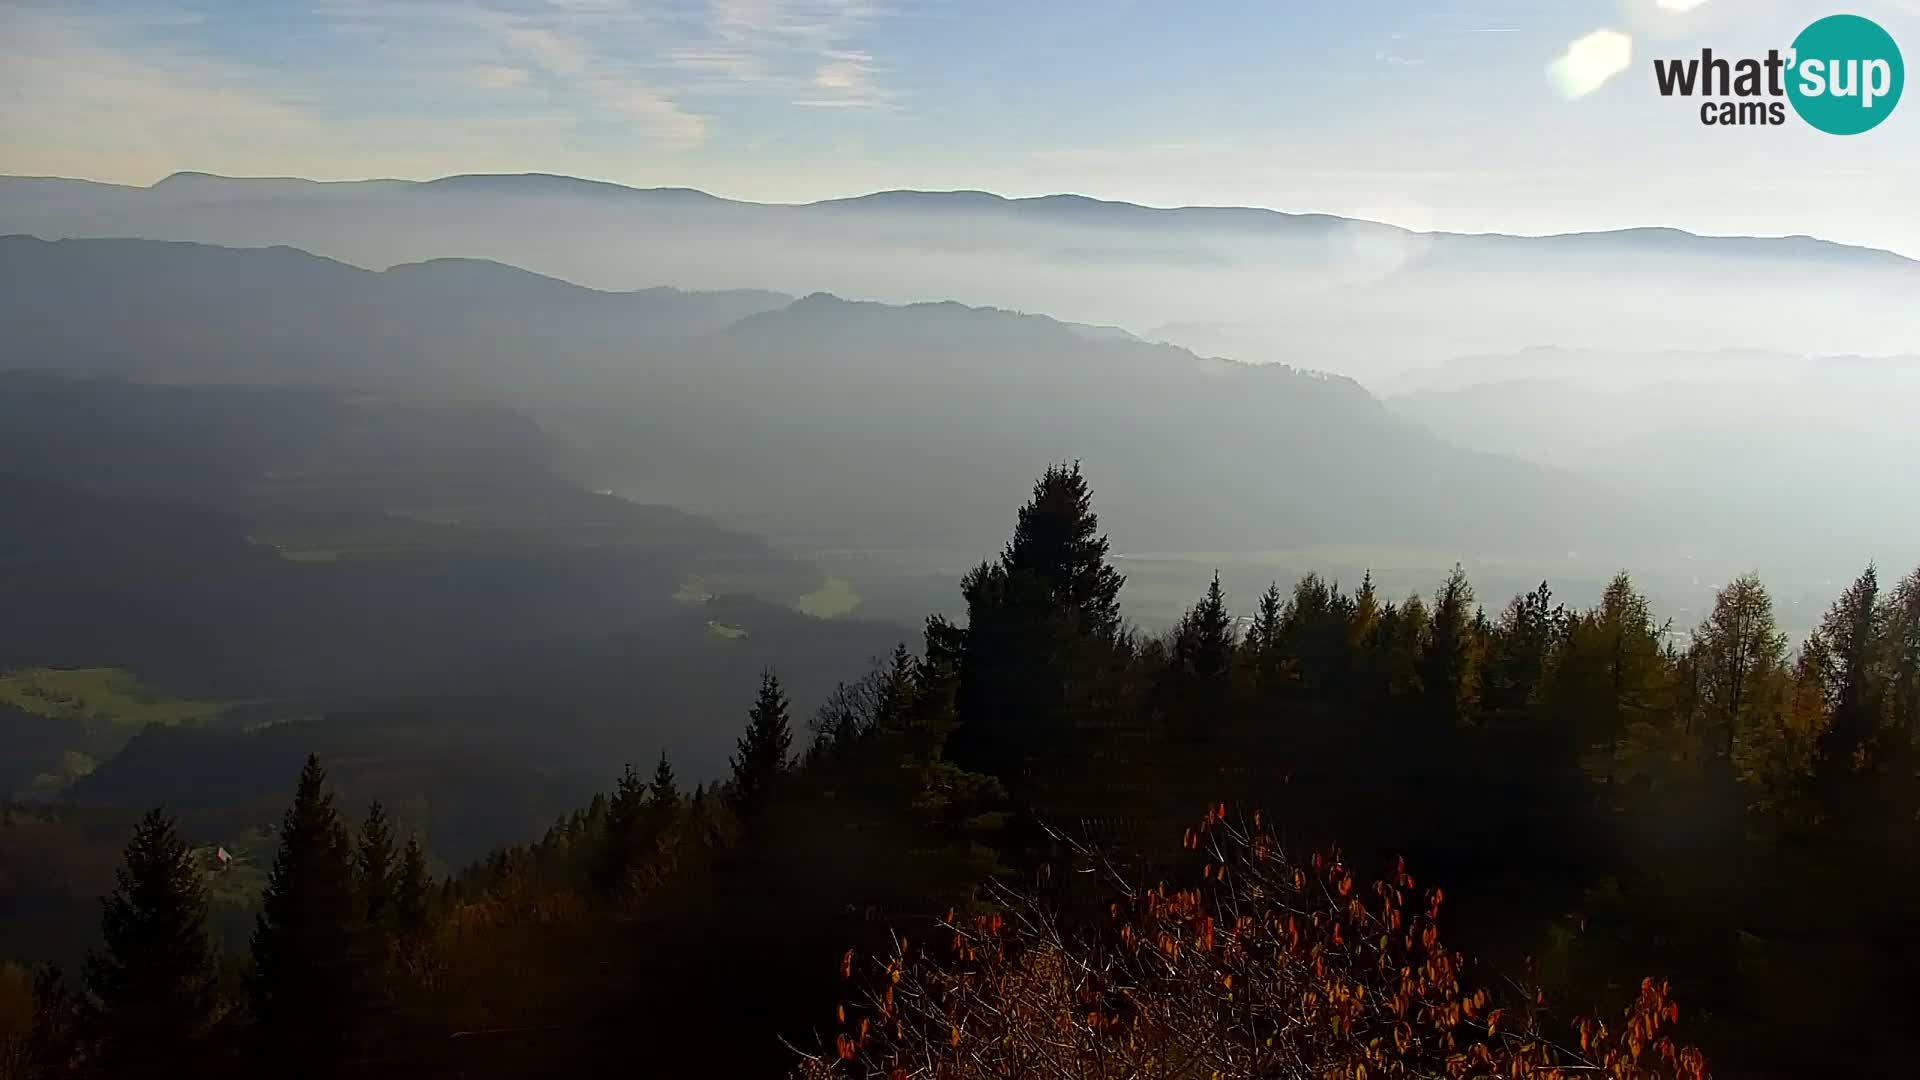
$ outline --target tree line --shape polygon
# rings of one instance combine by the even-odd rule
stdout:
[[[377,805],[355,833],[338,819],[318,762],[308,762],[287,817],[248,963],[217,966],[205,942],[202,872],[158,810],[142,823],[102,917],[103,948],[77,992],[43,979],[32,1077],[106,1066],[126,1047],[175,1046],[174,1060],[273,1060],[286,1072],[411,1075],[469,1045],[503,1072],[509,1060],[619,1062],[639,1016],[670,1045],[746,1070],[780,1070],[845,1018],[838,959],[848,950],[882,957],[1032,902],[1043,906],[1069,959],[1156,879],[1179,883],[1226,865],[1168,845],[1200,805],[1255,812],[1279,849],[1329,851],[1310,871],[1396,886],[1403,854],[1461,895],[1459,932],[1489,963],[1525,968],[1540,990],[1604,1012],[1656,970],[1699,1007],[1698,1038],[1717,1060],[1757,1068],[1888,1067],[1915,948],[1920,746],[1920,570],[1886,589],[1869,565],[1796,649],[1779,630],[1765,585],[1749,574],[1724,586],[1698,627],[1661,622],[1624,572],[1587,608],[1570,608],[1544,585],[1488,613],[1458,566],[1426,595],[1384,598],[1368,576],[1350,591],[1315,574],[1266,590],[1240,619],[1216,578],[1173,628],[1146,634],[1123,618],[1118,573],[1078,465],[1058,465],[1039,478],[1002,552],[964,575],[965,625],[930,617],[917,650],[901,645],[797,725],[776,673],[764,673],[725,780],[684,790],[664,754],[648,775],[627,766],[607,795],[432,888],[416,842],[396,853]],[[864,1045],[822,1059],[842,1070],[872,1059]]]

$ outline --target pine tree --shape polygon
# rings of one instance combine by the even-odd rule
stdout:
[[[410,837],[402,852],[399,874],[395,880],[393,900],[394,927],[405,937],[415,939],[422,935],[427,925],[433,885],[432,877],[427,869],[424,852],[416,837]]]
[[[747,823],[762,816],[776,797],[790,766],[792,735],[788,701],[775,673],[768,671],[763,674],[757,699],[750,712],[747,729],[737,743],[737,756],[730,760],[733,772],[733,802],[736,814]]]
[[[115,874],[116,888],[102,902],[103,951],[87,957],[84,980],[102,1019],[102,1062],[109,1076],[171,1076],[195,1057],[196,1043],[204,1033],[214,1011],[216,966],[205,927],[207,900],[201,867],[178,835],[172,818],[156,807],[142,818]]]
[[[389,925],[394,884],[393,875],[395,854],[383,806],[377,798],[370,804],[359,834],[359,843],[354,857],[360,895],[363,901],[363,918],[369,927],[379,929]]]
[[[325,787],[325,773],[317,757],[309,756],[300,777],[293,804],[283,817],[277,850],[251,943],[254,967],[250,989],[267,1051],[283,1074],[326,1075],[334,1067],[353,1018],[356,975],[354,946],[360,923],[354,879],[352,843]]]

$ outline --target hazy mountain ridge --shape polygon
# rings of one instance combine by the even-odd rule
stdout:
[[[1780,384],[1821,380],[1848,374],[1870,374],[1898,379],[1920,374],[1920,354],[1807,354],[1760,348],[1680,349],[1634,352],[1541,345],[1514,352],[1458,356],[1429,368],[1408,372],[1377,386],[1384,396],[1405,396],[1423,392],[1449,391],[1512,381],[1562,381],[1599,389],[1631,389],[1659,383],[1728,381]]]
[[[557,176],[455,176],[433,181],[306,182],[187,175],[144,188],[0,178],[0,230],[50,237],[144,237],[249,247],[285,244],[374,268],[449,256],[483,258],[609,291],[661,285],[697,290],[752,288],[798,296],[820,291],[898,304],[934,300],[1046,313],[1068,322],[1148,330],[1196,351],[1340,372],[1371,382],[1465,353],[1510,351],[1543,342],[1598,349],[1712,349],[1749,341],[1792,351],[1881,353],[1911,350],[1920,324],[1904,301],[1920,282],[1920,265],[1897,254],[1800,237],[1712,237],[1662,227],[1540,237],[1424,232],[1338,216],[1228,207],[1156,208],[1067,195],[1012,199],[981,192],[890,192],[805,204],[749,203],[682,188],[640,189]]]
[[[1693,532],[1716,526],[1734,535],[1765,536],[1795,549],[1806,565],[1828,565],[1817,550],[1901,563],[1918,557],[1920,512],[1898,495],[1920,471],[1920,430],[1912,422],[1912,403],[1920,398],[1920,356],[1804,356],[1756,350],[1619,354],[1542,348],[1511,355],[1470,357],[1399,380],[1401,392],[1384,395],[1392,410],[1453,441],[1488,451],[1521,455],[1645,494]]]
[[[1861,261],[1920,274],[1920,262],[1889,250],[1842,243],[1800,234],[1776,236],[1718,235],[1660,226],[1529,234],[1414,229],[1368,219],[1258,207],[1213,205],[1153,206],[1070,193],[1014,197],[978,190],[897,189],[797,203],[775,203],[733,198],[686,187],[641,187],[556,174],[462,174],[427,180],[380,179],[320,181],[294,177],[239,177],[181,170],[145,187],[57,177],[0,176],[0,201],[34,188],[43,196],[64,194],[63,187],[102,198],[219,201],[237,198],[297,198],[315,194],[436,193],[482,193],[569,198],[584,196],[660,204],[699,204],[787,211],[988,213],[1040,219],[1227,229],[1337,230],[1356,226],[1409,237],[1419,236],[1469,247],[1558,243],[1593,248],[1643,247],[1788,258],[1823,256],[1833,261]]]
[[[652,317],[630,296],[600,294],[509,270],[456,262],[378,273],[286,250],[240,251],[141,241],[41,241],[17,238],[0,243],[1,314],[16,330],[15,364],[199,381],[313,383],[494,399],[528,408],[576,449],[592,485],[781,533],[833,530],[837,546],[968,540],[1039,461],[1081,458],[1104,477],[1117,537],[1154,548],[1378,542],[1566,547],[1579,528],[1573,506],[1602,506],[1630,518],[1620,499],[1533,465],[1459,450],[1398,419],[1350,379],[1202,357],[1174,346],[1082,332],[1053,318],[946,303],[899,307],[816,294],[700,334]],[[506,291],[450,304],[422,303],[423,282],[480,273]],[[1192,480],[1204,474],[1248,494],[1224,509]],[[1568,506],[1567,515],[1541,520],[1514,499]],[[1445,502],[1464,498],[1486,510],[1480,517],[1439,513]],[[582,324],[580,309],[613,304],[622,317]],[[666,294],[667,306],[706,302],[696,295]],[[1356,487],[1372,495],[1364,504],[1341,496]]]

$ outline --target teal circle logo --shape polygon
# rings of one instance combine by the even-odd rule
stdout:
[[[1898,103],[1904,84],[1904,68],[1900,51],[1890,35],[1875,22],[1857,15],[1833,15],[1816,21],[1804,29],[1792,43],[1793,54],[1786,93],[1795,111],[1810,125],[1829,134],[1850,135],[1866,132],[1884,121]]]

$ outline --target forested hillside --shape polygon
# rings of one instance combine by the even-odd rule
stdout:
[[[309,760],[285,816],[250,946],[213,951],[200,925],[217,869],[158,811],[136,831],[82,982],[41,983],[17,1057],[37,1076],[122,1064],[135,1046],[204,1075],[496,1075],[645,1066],[663,1073],[1000,1076],[1053,1064],[1061,1075],[1444,1075],[1677,1077],[1900,1074],[1915,940],[1913,818],[1920,805],[1920,575],[1866,567],[1803,642],[1786,641],[1758,578],[1729,582],[1697,626],[1672,626],[1620,574],[1600,597],[1482,599],[1459,571],[1412,597],[1309,578],[1247,598],[1208,586],[1175,628],[1145,634],[1121,616],[1123,587],[1083,474],[1063,465],[1039,478],[1001,553],[964,575],[965,625],[937,618],[868,673],[853,672],[814,714],[795,714],[779,671],[726,686],[744,724],[725,782],[686,790],[670,755],[637,761],[533,844],[503,848],[438,884],[382,808],[336,802],[324,762]]]

